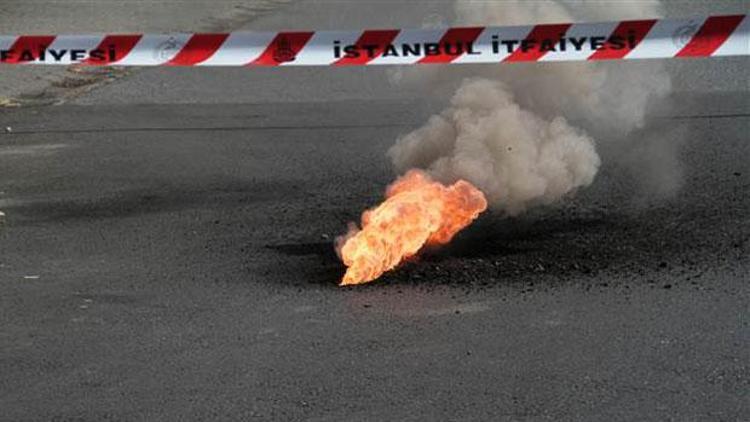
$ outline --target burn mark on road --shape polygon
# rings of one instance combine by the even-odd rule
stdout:
[[[666,207],[633,214],[603,210],[577,216],[563,210],[510,219],[487,215],[445,247],[428,251],[385,274],[373,287],[415,285],[428,287],[446,285],[470,288],[509,287],[524,294],[556,288],[570,282],[583,283],[587,289],[628,289],[631,282],[650,288],[648,280],[660,279],[670,273],[671,278],[684,276],[695,285],[702,266],[697,263],[713,258],[705,254],[725,249],[702,241],[713,228],[701,227],[693,222],[706,220],[702,210],[693,208],[692,213]],[[284,264],[264,267],[277,280],[289,280],[296,285],[322,285],[334,287],[345,270],[329,242],[301,242],[266,246],[267,250],[286,256]],[[602,283],[600,279],[614,274],[628,282]],[[681,286],[672,282],[671,287],[677,289]]]
[[[303,284],[335,286],[346,268],[336,254],[333,242],[327,241],[325,242],[306,242],[265,245],[265,249],[277,254],[286,256],[283,268],[276,266],[267,266],[266,271],[275,273],[280,271],[287,275],[291,274],[302,275]],[[287,257],[294,257],[297,259],[291,259]],[[296,276],[293,280],[299,280]]]

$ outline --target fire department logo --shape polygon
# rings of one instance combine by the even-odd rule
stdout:
[[[683,48],[692,40],[694,36],[699,30],[699,25],[693,21],[689,21],[689,22],[677,28],[674,32],[672,38],[674,45],[679,48]]]
[[[273,58],[277,63],[291,62],[296,59],[296,54],[293,49],[291,43],[288,38],[282,37],[279,41],[275,50],[274,49]]]
[[[159,44],[156,48],[154,52],[154,58],[157,60],[167,60],[173,57],[178,51],[182,49],[183,43],[177,40],[173,37],[169,37],[167,40]]]

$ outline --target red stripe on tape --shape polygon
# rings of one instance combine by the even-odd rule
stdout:
[[[548,48],[554,48],[565,35],[567,31],[573,24],[552,24],[550,25],[539,25],[535,26],[527,37],[523,40],[515,51],[503,61],[510,62],[537,61],[549,52]],[[551,46],[544,45],[551,43]]]
[[[619,24],[607,40],[602,48],[591,55],[587,60],[604,60],[621,59],[639,45],[657,22],[657,20],[639,20],[635,21],[626,21]],[[612,42],[615,37],[621,40],[625,47],[623,47]]]
[[[449,63],[466,53],[468,49],[476,40],[485,29],[482,27],[468,27],[466,28],[455,28],[449,29],[439,42],[440,46],[440,54],[423,58],[418,63],[426,64]]]
[[[740,24],[745,16],[736,14],[735,16],[727,16],[711,17],[707,19],[701,28],[684,48],[677,53],[676,57],[696,57],[709,56],[715,52],[731,35]]]
[[[202,62],[214,55],[229,36],[229,34],[194,34],[176,56],[165,64],[173,66],[191,66]]]
[[[309,41],[315,32],[283,32],[276,35],[272,42],[260,56],[249,64],[253,66],[277,66],[283,63],[295,61],[297,55]]]
[[[126,57],[133,49],[141,39],[143,35],[111,35],[105,37],[95,49],[104,53],[103,58],[99,59],[90,57],[81,63],[83,64],[94,65],[106,65],[116,63]]]
[[[363,65],[368,63],[376,58],[381,56],[385,51],[386,47],[393,42],[400,32],[399,30],[367,30],[361,35],[355,45],[360,57],[345,57],[335,62],[334,65],[339,66]]]
[[[25,63],[34,61],[40,58],[41,55],[45,54],[45,50],[53,43],[57,36],[19,36],[8,50],[12,53],[4,62],[7,63]]]

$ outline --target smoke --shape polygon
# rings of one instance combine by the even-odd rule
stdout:
[[[581,62],[484,66],[411,67],[397,69],[390,74],[393,83],[422,87],[438,95],[451,96],[450,107],[434,116],[422,127],[400,138],[388,154],[399,173],[415,167],[425,169],[438,180],[447,184],[463,178],[477,186],[486,194],[493,209],[515,216],[532,206],[551,204],[592,183],[602,161],[598,153],[627,150],[628,135],[645,125],[649,102],[665,97],[671,90],[670,78],[661,62],[598,63]],[[512,25],[653,18],[662,17],[661,4],[656,0],[625,2],[568,0],[523,1],[519,0],[492,1],[456,0],[455,19],[457,25]],[[679,166],[674,158],[669,159],[675,172],[661,170],[658,162],[633,152],[618,162],[633,174],[650,180],[639,184],[645,188],[654,187],[660,195],[669,195],[679,188]]]
[[[531,206],[556,202],[571,191],[590,184],[597,172],[600,163],[591,138],[570,125],[563,117],[546,120],[531,112],[520,107],[514,100],[512,94],[502,82],[485,79],[466,79],[451,100],[451,106],[441,114],[431,118],[426,125],[402,138],[390,149],[389,154],[396,167],[402,169],[417,167],[428,168],[432,175],[441,180],[465,179],[471,182],[484,192],[490,203],[511,215],[518,214]]]
[[[620,20],[663,17],[663,7],[658,0],[615,1],[609,0],[508,0],[497,1],[476,0],[457,0],[453,3],[457,24],[472,24],[521,25],[586,21]]]

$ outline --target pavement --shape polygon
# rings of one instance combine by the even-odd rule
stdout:
[[[233,30],[273,11],[283,10],[284,6],[291,4],[295,0],[214,0],[207,2],[192,0],[169,0],[165,1],[143,0],[0,0],[0,34],[35,34],[135,33],[204,32]],[[134,73],[126,69],[101,69],[82,67],[18,67],[3,67],[0,85],[0,107],[10,105],[40,105],[61,103],[73,97]]]
[[[677,195],[649,197],[637,176],[607,155],[595,184],[564,204],[509,219],[488,212],[446,248],[428,253],[368,286],[337,288],[344,271],[331,243],[366,208],[378,202],[393,173],[384,154],[398,136],[422,124],[444,101],[389,84],[388,69],[144,69],[71,95],[57,97],[56,106],[0,107],[0,264],[0,421],[277,420],[336,421],[367,420],[740,421],[750,419],[750,319],[750,168],[750,98],[746,75],[748,59],[670,62],[675,88],[667,106],[656,107],[645,128],[630,135],[629,145],[642,146],[657,137],[678,150],[683,184]],[[437,1],[403,4],[403,13],[381,13],[382,1],[345,9],[341,2],[301,0],[238,26],[247,29],[418,25],[445,5]],[[700,14],[706,7],[732,13],[742,2],[672,2],[669,10]]]

